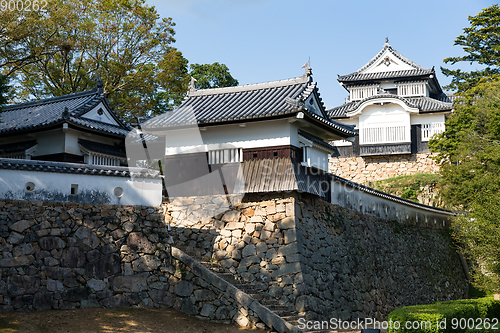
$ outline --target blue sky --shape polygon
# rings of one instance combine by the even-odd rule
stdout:
[[[461,34],[464,27],[469,26],[468,16],[477,14],[484,8],[497,2],[482,0],[428,0],[412,1],[406,0],[392,1],[353,0],[347,1],[324,0],[147,0],[147,4],[155,6],[161,17],[172,17],[176,25],[175,45],[191,63],[208,63],[219,62],[227,65],[232,75],[242,84],[257,83],[285,79],[302,75],[302,66],[310,59],[314,79],[317,83],[326,108],[331,108],[342,104],[348,93],[337,82],[337,76],[353,72],[360,68],[381,50],[387,35],[392,47],[419,65],[429,68],[435,66],[439,82],[444,85],[450,82],[449,78],[444,77],[439,69],[444,58],[464,54],[459,46],[453,46],[454,39]]]

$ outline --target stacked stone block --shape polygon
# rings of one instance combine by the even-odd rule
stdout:
[[[342,158],[336,157],[329,159],[329,172],[349,180],[362,184],[388,178],[405,175],[412,175],[418,173],[438,173],[439,167],[431,157],[434,156],[430,153],[419,153],[421,154],[407,155],[379,156],[359,157],[346,157]]]
[[[298,292],[297,286],[302,282],[299,249],[296,238],[295,221],[295,196],[288,194],[267,194],[263,195],[246,195],[242,201],[232,206],[224,205],[225,197],[215,196],[180,198],[165,203],[166,220],[172,225],[175,246],[195,248],[200,256],[219,263],[224,270],[244,282],[259,282],[271,297],[278,299],[284,304],[293,304]]]
[[[459,257],[452,244],[447,231],[420,227],[410,223],[382,220],[338,207],[311,195],[294,192],[278,194],[255,194],[246,196],[243,201],[232,206],[226,206],[224,211],[215,211],[205,207],[213,207],[225,198],[217,197],[180,198],[165,203],[166,218],[172,225],[175,244],[197,250],[199,256],[219,263],[227,273],[232,273],[235,278],[249,282],[264,282],[266,286],[263,291],[284,305],[292,305],[298,313],[312,319],[339,318],[343,320],[352,320],[370,317],[382,320],[395,308],[406,305],[431,303],[437,301],[462,298],[467,295],[467,283]]]
[[[235,322],[243,326],[266,327],[259,316],[270,319],[265,323],[282,328],[279,332],[285,332],[285,323],[244,293],[238,290],[191,259],[179,250],[170,246],[170,238],[161,207],[119,206],[67,203],[56,203],[0,200],[0,275],[0,309],[5,311],[28,310],[70,309],[93,307],[173,307],[185,313],[223,322]]]

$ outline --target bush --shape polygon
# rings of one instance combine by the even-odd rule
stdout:
[[[388,333],[397,333],[408,332],[417,333],[466,332],[498,332],[500,329],[500,301],[493,300],[493,297],[484,297],[486,298],[457,300],[453,301],[439,302],[429,305],[423,305],[409,306],[398,309],[390,313],[388,318],[389,322],[397,322],[401,325],[393,325],[388,329]]]
[[[440,178],[439,174],[417,173],[417,174],[401,176],[369,182],[366,185],[381,191],[413,201],[419,202],[418,197],[422,194],[425,187],[436,193],[439,188]],[[437,197],[433,200],[436,204],[441,205],[441,201],[439,197]]]

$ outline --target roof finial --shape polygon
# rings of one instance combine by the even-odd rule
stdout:
[[[306,69],[305,70],[304,76],[309,77],[312,75],[312,69],[309,65],[309,61],[308,61],[301,67]]]
[[[389,39],[387,35],[385,39],[385,44],[388,45],[389,45]]]
[[[96,83],[96,87],[100,92],[104,92],[103,91],[104,86],[102,81],[101,78],[100,73],[97,74]]]
[[[68,107],[66,106],[62,114],[63,119],[66,119],[70,118],[70,115]]]
[[[195,82],[198,81],[193,77],[191,75],[191,77],[189,85],[189,91],[192,92],[196,91],[197,90],[195,86]]]

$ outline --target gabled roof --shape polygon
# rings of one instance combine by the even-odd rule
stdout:
[[[345,103],[344,105],[327,110],[328,116],[334,119],[347,117],[347,113],[354,111],[364,102],[372,99],[385,98],[395,98],[400,100],[410,107],[418,108],[419,113],[436,112],[445,112],[453,110],[453,103],[449,102],[446,102],[428,97],[405,97],[389,94],[372,95],[364,99]]]
[[[344,83],[362,82],[366,81],[386,79],[407,78],[405,77],[412,78],[433,75],[435,76],[433,68],[425,68],[415,63],[404,56],[391,47],[387,39],[382,50],[366,64],[355,72],[345,75],[339,76],[337,81]],[[410,67],[404,70],[391,70],[375,72],[370,72],[369,69],[375,64],[384,60],[382,57],[386,54],[390,54],[408,67]]]
[[[345,137],[354,135],[352,127],[335,122],[328,117],[324,106],[320,98],[316,82],[312,81],[310,69],[307,65],[305,74],[300,77],[285,80],[231,87],[197,90],[192,87],[187,96],[179,108],[156,117],[147,121],[147,127],[152,128],[158,128],[184,126],[197,124],[203,126],[263,119],[270,119],[293,116],[302,111],[309,118],[328,126]],[[314,97],[318,102],[320,110],[312,109],[303,103],[310,98]]]
[[[98,86],[92,90],[45,99],[4,107],[2,113],[0,113],[0,134],[10,134],[18,132],[31,131],[35,129],[41,129],[65,123],[73,124],[78,127],[90,130],[118,136],[125,137],[130,130],[129,126],[122,122],[107,103],[102,88]],[[114,125],[86,118],[82,116],[102,102],[105,106],[118,125]]]

